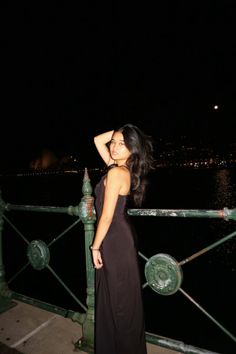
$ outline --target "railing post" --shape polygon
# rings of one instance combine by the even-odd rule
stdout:
[[[2,194],[0,189],[0,313],[1,313],[16,305],[17,304],[10,300],[11,296],[11,292],[12,293],[8,288],[7,284],[5,280],[5,271],[3,261],[2,239],[2,234],[4,221],[3,217],[5,206],[5,204],[2,198]]]
[[[87,286],[87,296],[86,301],[88,308],[86,314],[85,319],[82,325],[82,338],[75,343],[75,348],[77,349],[86,351],[92,353],[94,352],[94,306],[95,302],[94,289],[94,270],[92,262],[90,250],[89,246],[90,246],[93,240],[94,234],[94,224],[96,220],[94,205],[94,199],[92,196],[92,188],[88,174],[87,169],[85,171],[82,190],[83,196],[79,205],[79,216],[84,224],[85,236],[85,248],[86,264]]]

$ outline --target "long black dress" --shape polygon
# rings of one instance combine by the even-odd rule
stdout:
[[[119,195],[112,222],[103,243],[101,248],[103,263],[103,267],[96,271],[96,303],[95,326],[95,354],[146,354],[144,319],[140,278],[135,238],[135,234],[126,212],[127,196]],[[101,214],[104,196],[104,175],[95,188],[97,219]]]

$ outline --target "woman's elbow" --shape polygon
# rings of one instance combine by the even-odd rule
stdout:
[[[101,222],[107,225],[110,225],[112,221],[112,216],[108,215],[102,215],[100,219]]]

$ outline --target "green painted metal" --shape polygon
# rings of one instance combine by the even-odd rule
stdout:
[[[179,291],[186,297],[201,311],[214,323],[226,334],[235,342],[236,342],[236,336],[235,336],[223,326],[212,316],[199,304],[188,294],[182,289],[180,287]]]
[[[166,337],[162,337],[152,333],[146,332],[146,341],[152,344],[178,352],[182,353],[191,354],[220,354],[215,352],[210,351],[190,345],[186,344],[183,342],[171,339]]]
[[[84,350],[93,354],[94,342],[94,267],[93,269],[89,246],[92,242],[94,235],[94,224],[96,220],[96,215],[94,207],[94,199],[92,196],[92,188],[88,174],[87,169],[85,169],[82,191],[83,195],[79,206],[70,206],[66,208],[58,207],[51,207],[23,205],[3,204],[3,210],[8,211],[16,210],[20,211],[60,213],[65,213],[79,217],[79,219],[55,238],[47,245],[41,240],[35,240],[29,243],[29,242],[19,230],[13,225],[9,219],[5,217],[5,219],[28,245],[27,254],[29,261],[18,273],[19,274],[30,264],[34,269],[39,270],[46,268],[51,272],[76,301],[85,311],[85,313],[81,313],[75,312],[70,316],[72,320],[81,324],[83,335],[75,345],[75,350]],[[49,265],[50,257],[49,247],[65,234],[80,221],[84,223],[85,237],[86,269],[87,277],[87,308],[82,304],[66,285],[57,275]],[[21,300],[41,307],[43,305],[37,300],[23,296]],[[44,305],[48,311],[52,310],[51,305],[45,304]],[[16,292],[13,297],[17,298]]]
[[[50,259],[50,253],[48,247],[44,241],[40,240],[34,240],[28,245],[27,252],[27,256],[32,267],[37,270],[41,270],[45,268],[49,263]]]
[[[78,219],[73,223],[60,234],[49,243],[48,246],[49,247],[59,240],[60,238],[66,234],[73,228],[82,220]]]
[[[94,353],[94,308],[95,304],[94,285],[94,274],[95,274],[92,262],[90,250],[89,246],[91,245],[94,237],[94,224],[96,220],[96,215],[94,205],[94,197],[92,197],[92,188],[88,174],[87,169],[85,171],[82,190],[83,196],[79,205],[78,212],[79,210],[79,216],[82,221],[84,225],[85,235],[85,249],[86,263],[87,285],[87,295],[86,302],[88,307],[85,319],[82,325],[83,335],[75,344],[75,350],[82,350],[90,353]]]
[[[94,353],[94,271],[89,247],[93,240],[94,234],[94,224],[96,220],[96,215],[94,207],[94,199],[92,196],[92,188],[86,168],[85,170],[82,190],[83,196],[78,206],[70,206],[65,208],[59,207],[52,207],[19,205],[5,204],[2,200],[0,194],[0,313],[2,304],[7,307],[5,301],[11,298],[20,300],[70,318],[82,325],[83,336],[75,344],[75,350],[82,350],[90,353]],[[3,223],[5,219],[28,245],[27,254],[29,261],[18,273],[22,271],[30,264],[37,270],[48,268],[52,273],[84,310],[84,313],[70,311],[12,292],[8,288],[5,281],[5,275],[2,257],[2,247],[1,242]],[[65,234],[80,221],[84,223],[85,237],[86,271],[87,277],[87,308],[82,304],[59,277],[49,265],[50,258],[49,247]],[[180,287],[182,283],[183,277],[181,266],[193,259],[235,236],[236,231],[178,263],[172,256],[165,254],[159,254],[155,255],[149,259],[139,252],[139,255],[146,261],[145,270],[145,274],[147,282],[144,287],[148,285],[156,292],[161,295],[171,295],[179,291],[184,295],[227,334],[235,341],[235,336],[226,329],[208,313]],[[42,240],[35,240],[30,243],[10,221],[3,213],[10,210],[58,213],[64,213],[79,217],[77,221],[46,245]],[[226,220],[236,220],[236,209],[231,209],[225,208],[222,210],[199,210],[195,209],[189,210],[151,209],[129,209],[128,214],[134,216],[186,217],[203,218],[218,218]],[[160,337],[146,332],[146,338],[148,342],[185,353],[214,353],[208,351],[187,345],[167,338]]]
[[[8,286],[16,277],[17,279],[17,276],[25,270],[30,264],[30,262],[27,263],[17,272],[8,280]]]
[[[182,281],[182,273],[181,266],[205,253],[223,243],[236,236],[236,232],[234,232],[215,242],[211,245],[193,254],[180,262],[178,262],[169,255],[156,255],[147,260],[145,267],[145,275],[147,282],[143,285],[143,289],[148,285],[156,292],[162,295],[171,295],[179,290],[210,319],[232,339],[236,341],[235,336],[224,327],[208,313],[194,300],[185,292],[180,288]],[[144,216],[167,217],[183,217],[206,218],[218,218],[226,220],[236,220],[236,209],[223,208],[223,210],[199,210],[195,209],[189,210],[154,209],[129,209],[128,214],[132,216]],[[140,254],[141,258],[146,258],[144,255]]]
[[[9,203],[5,205],[5,210],[8,211],[22,211],[39,212],[58,213],[62,213],[72,215],[74,215],[74,207],[71,206],[67,207],[46,206],[42,206],[24,205],[19,205],[9,204]]]
[[[9,224],[12,228],[24,241],[25,242],[28,244],[29,244],[29,242],[25,237],[18,229],[6,216],[7,215],[3,215],[4,220]]]
[[[69,288],[62,280],[52,268],[48,264],[47,266],[48,270],[51,272],[58,281],[65,289],[71,296],[76,302],[78,304],[86,311],[87,309],[83,304],[77,297]]]
[[[156,292],[161,295],[171,295],[177,292],[181,285],[183,277],[182,271],[181,267],[179,267],[178,263],[174,258],[167,254],[160,253],[155,255],[149,259],[145,266],[145,276],[148,283],[151,288]]]
[[[169,255],[165,254],[159,254],[155,255],[148,260],[147,261],[145,267],[145,275],[147,282],[143,285],[143,289],[148,285],[156,292],[161,295],[171,295],[175,293],[179,290],[183,294],[200,310],[213,322],[227,335],[234,341],[236,342],[236,337],[213,317],[204,309],[189,295],[180,287],[183,279],[183,275],[181,265],[186,263],[188,261],[193,259],[211,249],[231,238],[235,236],[236,232],[233,233],[216,242],[210,246],[198,252],[185,260],[181,262],[177,262],[174,258]],[[141,254],[142,258],[147,258]]]
[[[5,204],[2,198],[1,189],[0,192],[0,313],[1,313],[16,305],[16,303],[11,300],[11,296],[12,292],[9,289],[7,284],[5,280],[5,270],[3,262],[2,241],[2,234],[4,222],[3,215],[5,207]]]
[[[188,257],[180,262],[179,261],[179,265],[181,265],[185,264],[194,259],[205,253],[221,244],[227,241],[235,236],[236,236],[236,231],[232,233],[217,241],[211,245],[199,251],[192,255],[193,256]]]
[[[35,240],[30,243],[8,218],[4,216],[4,218],[9,224],[16,232],[28,245],[27,251],[27,255],[29,262],[22,267],[9,281],[8,284],[11,282],[22,272],[31,264],[35,270],[41,270],[47,267],[48,269],[60,283],[75,301],[86,311],[87,307],[83,305],[83,304],[69,288],[56,273],[49,265],[50,255],[49,250],[49,246],[50,246],[57,241],[80,222],[80,219],[77,220],[49,243],[47,246],[42,240]],[[68,208],[64,208],[64,210],[70,209],[70,215],[77,215],[74,211],[78,210],[78,207],[70,207]],[[38,207],[35,211],[47,211],[48,208]],[[25,210],[28,211],[32,211],[27,207]],[[81,318],[85,315],[82,314],[81,316],[76,317]],[[18,211],[24,210],[20,207]],[[54,207],[54,212],[56,209]]]
[[[48,303],[38,300],[16,292],[12,292],[12,298],[18,301],[20,301],[31,305],[59,315],[66,318],[70,318],[73,321],[75,321],[81,324],[85,321],[84,320],[85,314],[83,314],[70,310]]]
[[[188,257],[180,262],[177,262],[174,258],[169,255],[163,254],[158,254],[147,260],[145,267],[145,275],[147,282],[143,285],[143,289],[148,285],[156,292],[162,295],[171,295],[179,290],[183,294],[199,309],[210,319],[226,334],[233,340],[236,341],[236,337],[216,320],[194,300],[180,287],[181,285],[183,276],[181,266],[205,253],[223,243],[236,236],[236,231],[211,244],[210,245]],[[129,209],[128,211],[129,215],[136,216],[152,216],[185,217],[218,218],[226,220],[236,220],[236,209],[229,210],[227,207],[222,210],[215,211],[213,210],[179,210],[147,209]],[[147,259],[143,254],[139,253],[142,258]]]
[[[148,261],[148,258],[139,251],[138,250],[138,255],[145,260]]]
[[[231,210],[227,208],[222,209],[224,210],[201,210],[195,209],[185,210],[181,210],[175,209],[177,210],[167,209],[130,209],[128,210],[128,214],[132,216],[146,216],[173,217],[182,217],[205,218],[218,218],[226,220],[236,220],[236,208]]]

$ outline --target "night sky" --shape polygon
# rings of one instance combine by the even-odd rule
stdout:
[[[84,161],[88,159],[95,162],[98,157],[93,145],[93,136],[105,130],[113,129],[129,122],[137,125],[156,139],[162,138],[173,141],[185,135],[194,141],[201,139],[207,141],[213,139],[220,142],[235,140],[235,81],[236,77],[235,26],[236,11],[235,2],[225,0],[213,1],[205,0],[204,2],[182,1],[167,1],[129,5],[125,3],[93,4],[86,2],[78,2],[74,7],[67,2],[64,6],[55,1],[50,5],[24,3],[5,5],[0,11],[1,35],[1,81],[2,89],[1,120],[1,157],[3,167],[12,164],[22,168],[45,147],[52,149],[57,154],[72,153]],[[214,105],[218,105],[220,109],[214,110]]]

